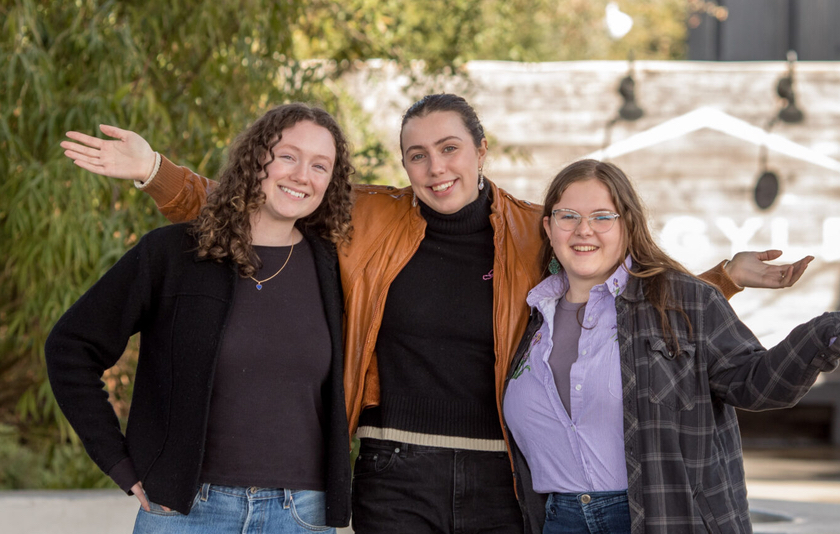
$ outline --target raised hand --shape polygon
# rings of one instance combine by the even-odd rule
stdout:
[[[764,263],[780,257],[783,251],[777,250],[767,250],[762,252],[750,251],[739,252],[726,264],[725,268],[729,275],[736,284],[743,287],[766,288],[776,289],[789,287],[796,283],[802,275],[810,262],[815,258],[811,256],[807,256],[792,264],[774,265]]]
[[[116,140],[104,140],[74,131],[67,132],[67,137],[77,142],[65,141],[61,142],[60,146],[65,149],[65,156],[71,159],[77,166],[94,173],[115,178],[143,181],[147,179],[152,172],[155,162],[155,154],[146,140],[134,132],[107,125],[100,125],[100,131]]]

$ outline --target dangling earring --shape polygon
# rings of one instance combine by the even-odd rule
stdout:
[[[485,182],[483,172],[482,174],[483,167],[479,167],[479,175],[478,190],[481,191],[483,190],[485,186]]]
[[[412,193],[412,207],[416,207],[418,202],[417,199],[416,194],[413,190]]]
[[[558,274],[561,270],[561,265],[557,259],[553,254],[549,263],[548,268],[549,272],[553,275]]]

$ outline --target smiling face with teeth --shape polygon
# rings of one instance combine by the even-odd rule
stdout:
[[[423,116],[412,117],[404,124],[401,141],[403,148],[403,164],[414,192],[419,199],[429,207],[442,214],[455,213],[478,198],[478,171],[483,165],[487,150],[487,141],[483,137],[477,146],[459,114],[453,111],[435,111]]]
[[[618,212],[609,190],[600,180],[592,178],[572,183],[565,189],[559,199],[550,209],[571,209],[584,216],[577,228],[570,231],[564,231],[555,224],[551,217],[544,217],[543,226],[548,237],[555,255],[569,278],[570,287],[566,297],[571,302],[587,302],[591,288],[606,281],[626,256],[627,248],[623,220],[619,217],[610,230],[603,233],[597,233],[592,230],[586,219],[592,212],[601,211]]]
[[[335,140],[329,130],[305,119],[282,131],[280,140],[272,148],[274,159],[266,167],[267,176],[259,183],[266,201],[252,218],[252,237],[255,244],[266,243],[266,239],[275,236],[288,236],[297,220],[312,214],[321,203],[331,179],[336,156]]]

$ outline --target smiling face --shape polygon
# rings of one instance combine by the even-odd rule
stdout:
[[[279,225],[292,226],[296,220],[311,214],[321,203],[331,179],[336,156],[335,142],[331,133],[327,129],[309,121],[301,121],[282,131],[280,141],[271,148],[275,159],[266,167],[267,176],[259,183],[266,198],[252,224],[257,229],[263,229],[270,225]]]
[[[625,257],[627,249],[623,222],[621,218],[617,219],[611,229],[603,233],[594,232],[586,219],[592,212],[603,211],[618,213],[616,207],[607,187],[597,179],[586,179],[569,185],[551,209],[572,209],[583,216],[579,225],[573,230],[562,230],[550,217],[544,217],[543,224],[555,255],[569,277],[570,288],[566,298],[572,302],[585,302],[592,287],[606,281]]]
[[[436,111],[424,116],[413,117],[406,122],[402,132],[403,164],[415,195],[429,207],[442,214],[455,213],[478,198],[478,173],[484,162],[487,150],[487,142],[483,137],[477,148],[471,135],[465,126],[459,114],[453,111]]]

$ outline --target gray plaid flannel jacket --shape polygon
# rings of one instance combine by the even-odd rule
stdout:
[[[840,334],[840,312],[826,313],[794,329],[779,345],[765,350],[716,288],[689,276],[674,272],[671,276],[675,293],[692,325],[691,333],[680,313],[668,313],[679,342],[679,353],[669,352],[659,326],[658,313],[643,297],[644,281],[632,277],[623,294],[616,299],[624,404],[625,453],[628,477],[628,493],[633,533],[751,533],[739,430],[734,408],[758,411],[792,406],[802,398],[821,372],[834,371],[840,358],[840,339],[829,348],[829,339]],[[527,464],[511,438],[518,496],[526,519],[526,532],[541,533],[544,520],[544,497],[533,492]],[[515,368],[542,321],[541,315],[535,312],[511,367]]]

